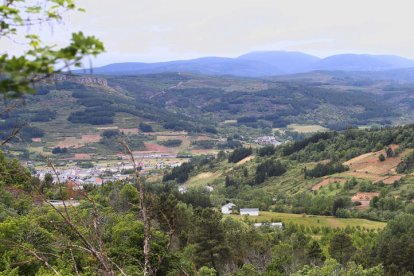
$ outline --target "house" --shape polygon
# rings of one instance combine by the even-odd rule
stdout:
[[[179,193],[182,194],[186,193],[187,192],[187,188],[184,186],[182,186],[178,188]]]
[[[273,222],[271,223],[253,223],[254,227],[257,227],[268,226],[272,228],[278,228],[282,229],[283,227],[283,226],[282,222]]]
[[[224,205],[221,208],[222,215],[223,214],[231,214],[232,212],[232,208],[236,206],[236,205],[232,203],[228,203]]]
[[[246,215],[251,216],[259,216],[259,209],[257,208],[243,208],[241,209],[240,210],[240,215],[242,216]]]
[[[71,199],[69,200],[64,200],[66,201],[60,200],[52,200],[48,201],[48,203],[56,207],[73,206],[78,206],[80,204],[79,201]]]
[[[207,186],[205,187],[208,192],[213,192],[214,188],[210,186]]]

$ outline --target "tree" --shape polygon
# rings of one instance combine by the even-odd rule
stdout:
[[[396,154],[395,153],[391,147],[387,147],[385,150],[386,152],[386,156],[388,157],[392,157]]]
[[[137,206],[139,202],[139,195],[138,191],[134,186],[130,184],[126,184],[121,190],[119,193],[120,204],[123,210],[125,211],[130,209],[133,207]]]
[[[329,252],[330,256],[337,260],[340,263],[344,265],[345,264],[349,261],[353,254],[355,250],[355,247],[353,246],[351,238],[346,234],[344,233],[338,233],[333,236],[333,237],[330,242],[329,247]]]
[[[286,169],[284,165],[279,161],[271,160],[267,160],[259,165],[256,170],[256,178],[255,180],[257,184],[258,184],[262,183],[265,179],[267,177],[278,176],[283,175],[286,171]]]
[[[332,215],[337,216],[337,211],[341,209],[344,209],[350,206],[351,205],[351,201],[350,198],[344,197],[339,197],[334,200],[332,207]]]
[[[218,268],[220,262],[225,260],[228,252],[228,249],[225,243],[224,229],[221,221],[222,215],[217,211],[211,208],[196,208],[194,211],[194,220],[195,224],[194,239],[196,251],[194,258],[198,267],[207,266]]]
[[[241,269],[237,272],[236,276],[253,276],[258,275],[260,274],[252,264],[247,264],[247,263],[243,265]]]
[[[102,137],[107,138],[112,138],[116,137],[120,135],[120,131],[118,130],[114,130],[110,129],[108,130],[104,130],[102,134]]]
[[[141,122],[139,125],[139,129],[143,132],[153,132],[153,129],[151,125]]]
[[[380,160],[378,161],[384,162],[386,159],[384,155],[384,154],[381,153],[378,158]]]
[[[326,259],[319,244],[316,240],[313,240],[307,245],[306,250],[306,255],[309,260],[311,264],[318,265]]]
[[[364,269],[361,265],[356,265],[355,263],[351,263],[346,267],[341,266],[336,260],[332,259],[328,259],[321,267],[317,266],[310,266],[306,265],[300,270],[291,275],[294,276],[309,276],[320,275],[324,276],[337,275],[352,276],[357,275],[376,276],[380,276],[384,275],[384,268],[380,265],[369,268]]]
[[[378,237],[376,249],[379,259],[384,265],[387,272],[391,275],[402,275],[409,272],[414,273],[414,264],[412,261],[412,256],[414,256],[414,215],[403,214],[390,221]]]
[[[273,155],[276,151],[276,148],[272,145],[268,145],[263,147],[258,150],[258,155],[262,157],[267,156]]]
[[[0,93],[6,98],[17,98],[27,93],[35,93],[35,89],[34,84],[49,77],[55,73],[59,73],[72,66],[79,67],[82,65],[82,59],[90,55],[95,56],[104,51],[104,46],[99,40],[92,36],[86,36],[81,32],[73,33],[70,44],[62,49],[52,45],[45,45],[42,41],[39,35],[36,35],[34,26],[46,23],[59,23],[63,18],[63,14],[69,11],[74,11],[79,10],[72,0],[51,0],[29,1],[5,0],[0,7],[0,38],[6,38],[12,41],[18,41],[23,36],[25,40],[24,42],[25,48],[24,53],[19,56],[12,56],[7,53],[0,55],[0,73],[2,77],[0,81]]]

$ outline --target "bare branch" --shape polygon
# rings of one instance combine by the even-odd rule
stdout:
[[[133,153],[128,145],[125,141],[120,141],[120,143],[124,148],[127,154],[129,155],[134,168],[135,176],[137,185],[139,190],[140,202],[140,206],[144,224],[144,244],[143,248],[144,258],[144,268],[143,270],[144,276],[155,274],[151,267],[150,258],[151,246],[150,248],[151,232],[150,218],[146,203],[145,202],[145,192],[143,180],[141,179],[140,172],[140,167],[138,167],[134,157]]]
[[[18,135],[25,125],[26,124],[19,126],[13,129],[12,133],[4,140],[0,143],[1,146],[4,146],[6,144]]]

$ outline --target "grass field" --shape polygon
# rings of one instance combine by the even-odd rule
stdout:
[[[369,229],[381,229],[385,227],[386,223],[382,222],[372,221],[364,219],[349,218],[338,218],[330,216],[319,216],[300,214],[279,213],[273,212],[266,212],[262,211],[258,217],[247,217],[248,220],[256,222],[263,222],[280,221],[284,223],[292,223],[306,226],[315,227],[327,227],[336,228],[355,227],[360,226],[358,227]],[[244,219],[239,215],[229,215],[234,218],[239,219]]]

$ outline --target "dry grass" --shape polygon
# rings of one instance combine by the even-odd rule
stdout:
[[[195,176],[190,178],[186,183],[187,186],[190,187],[204,187],[210,184],[215,181],[215,180],[221,176],[221,173],[219,172],[203,172],[205,173],[201,173]]]
[[[171,152],[171,151],[172,150],[167,147],[154,143],[145,142],[144,144],[146,148],[147,151],[152,152],[166,153]]]
[[[126,134],[138,134],[138,129],[136,128],[123,128],[121,129],[120,130],[120,131]]]
[[[90,154],[82,153],[78,153],[74,155],[74,159],[79,160],[89,160],[91,159],[91,155]]]
[[[288,125],[288,128],[294,131],[301,133],[312,133],[319,132],[328,131],[328,129],[319,125],[303,125],[295,124],[292,124]]]
[[[255,156],[249,156],[243,159],[238,162],[237,161],[237,165],[245,164],[247,162],[255,158],[253,157]]]
[[[81,136],[81,138],[73,137],[67,137],[62,141],[58,142],[57,147],[65,148],[69,148],[71,147],[75,148],[79,148],[89,143],[97,143],[101,140],[101,136],[97,134],[86,134]]]

